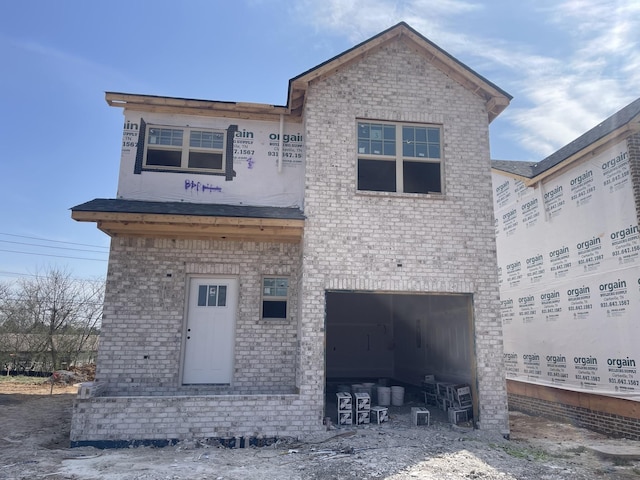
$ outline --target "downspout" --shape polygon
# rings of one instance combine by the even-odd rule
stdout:
[[[278,173],[282,173],[283,151],[283,146],[284,140],[283,142],[284,119],[284,115],[280,113],[279,136],[279,145],[278,162],[277,169]]]

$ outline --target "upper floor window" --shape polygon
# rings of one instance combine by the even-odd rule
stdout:
[[[226,131],[186,127],[182,128],[148,125],[146,135],[146,142],[143,166],[148,169],[193,170],[215,173],[224,173],[225,167]]]
[[[442,154],[441,131],[440,126],[393,123],[380,123],[358,122],[358,161],[357,186],[358,190],[412,193],[442,193]]]

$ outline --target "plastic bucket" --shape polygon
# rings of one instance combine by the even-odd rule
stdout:
[[[391,404],[394,406],[402,406],[404,403],[404,387],[400,386],[393,386],[390,388],[391,392]]]
[[[374,394],[374,389],[375,383],[368,382],[362,384],[365,393],[369,394],[369,396],[372,402],[373,402]]]
[[[385,406],[389,406],[391,402],[391,388],[389,387],[379,386],[377,389],[377,401],[378,405]]]

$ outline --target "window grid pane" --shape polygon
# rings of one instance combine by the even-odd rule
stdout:
[[[288,278],[265,278],[263,281],[263,297],[286,297],[288,294]]]
[[[420,127],[415,127],[403,126],[403,157],[426,158],[440,158],[440,132],[438,128]]]
[[[224,145],[224,134],[221,132],[214,132],[206,131],[192,130],[190,133],[190,147],[197,148],[218,149],[222,149]]]
[[[395,155],[396,150],[395,143],[395,126],[386,124],[358,123],[358,153],[369,155]]]
[[[149,130],[149,138],[148,143],[153,145],[174,146],[182,146],[183,135],[183,131],[179,129],[151,128]]]

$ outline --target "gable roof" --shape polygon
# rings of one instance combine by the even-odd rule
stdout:
[[[288,107],[292,114],[300,114],[303,107],[306,90],[310,82],[330,76],[340,68],[353,63],[396,39],[401,39],[418,52],[423,55],[437,68],[445,74],[483,99],[486,105],[490,122],[499,115],[508,105],[513,97],[492,83],[452,56],[412,28],[406,22],[401,22],[340,54],[301,74],[289,81]]]
[[[617,142],[640,130],[640,97],[609,117],[599,124],[560,149],[539,162],[525,162],[496,160],[492,160],[492,169],[524,178],[526,186],[533,184],[576,161],[595,150]]]
[[[312,81],[328,77],[335,73],[338,69],[356,62],[360,59],[378,50],[392,41],[400,39],[420,54],[445,74],[484,100],[490,121],[499,115],[508,105],[513,97],[443,50],[403,21],[390,28],[293,78],[289,81],[287,102],[285,106],[254,103],[214,101],[149,95],[138,95],[116,92],[106,92],[106,101],[111,106],[118,106],[141,111],[150,111],[168,113],[196,113],[200,115],[221,116],[267,120],[277,119],[281,115],[286,115],[293,120],[301,120],[307,88]]]

